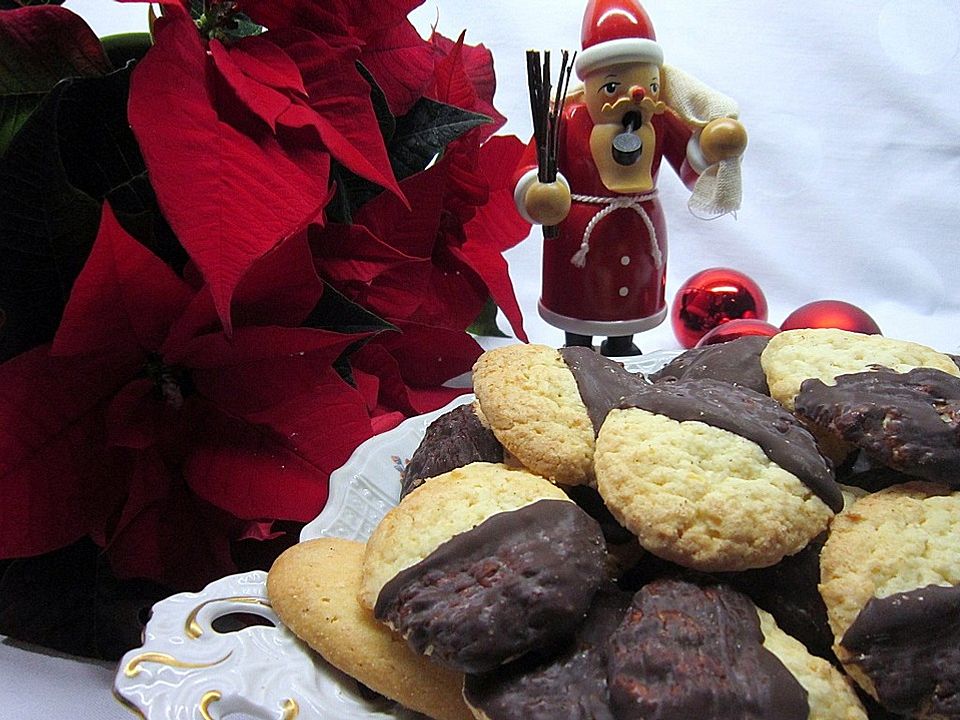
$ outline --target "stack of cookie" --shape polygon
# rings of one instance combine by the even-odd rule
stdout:
[[[834,330],[797,330],[689,351],[649,378],[627,372],[618,364],[587,349],[516,345],[487,352],[474,367],[475,400],[432,426],[407,470],[402,501],[388,513],[365,545],[331,538],[300,544],[281,556],[268,576],[268,592],[280,618],[328,661],[377,692],[433,718],[600,718],[960,718],[960,369],[951,357],[916,344]]]

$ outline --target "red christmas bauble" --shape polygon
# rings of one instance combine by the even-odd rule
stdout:
[[[806,328],[836,328],[866,334],[882,334],[880,328],[871,316],[857,306],[843,301],[833,300],[821,300],[806,304],[790,313],[780,326],[780,330],[786,330]]]
[[[757,319],[734,319],[721,324],[706,333],[697,343],[695,347],[701,347],[729,341],[745,336],[764,336],[769,337],[779,333],[780,329],[768,322]]]
[[[676,293],[671,310],[671,321],[675,336],[683,347],[692,348],[708,332],[718,326],[731,320],[742,319],[766,320],[768,312],[767,301],[759,286],[748,276],[736,270],[723,267],[717,267],[700,271],[689,278]]]

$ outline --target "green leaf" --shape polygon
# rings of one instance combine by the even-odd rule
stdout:
[[[130,67],[99,78],[75,78],[62,81],[51,91],[12,142],[0,164],[0,307],[7,319],[0,331],[0,361],[52,339],[73,283],[82,268],[97,233],[103,200],[109,200],[127,230],[175,269],[182,268],[186,255],[160,216],[139,150],[126,119],[126,102]]]
[[[66,0],[0,0],[0,10],[10,10],[28,6],[51,5],[61,5]]]
[[[118,579],[112,571],[103,551],[87,538],[53,552],[28,558],[19,558],[9,563],[5,573],[0,565],[0,632],[13,638],[75,655],[117,661],[124,652],[141,644],[144,616],[153,604],[175,590],[144,579]]]
[[[384,331],[400,331],[397,327],[361,306],[353,302],[327,282],[324,282],[323,294],[318,304],[303,323],[304,327],[309,327],[345,333],[376,333]],[[348,384],[356,386],[348,358],[368,341],[368,337],[360,339],[346,348],[333,364],[334,369]]]
[[[153,188],[150,184],[145,163],[127,118],[130,77],[134,66],[132,62],[103,78],[70,80],[64,90],[57,127],[61,158],[67,182],[73,187],[96,200],[109,202],[116,216],[127,231],[180,274],[188,256],[161,214]]]
[[[257,23],[253,22],[247,15],[237,10],[237,2],[233,0],[223,0],[211,2],[201,2],[197,0],[191,0],[191,13],[197,24],[201,35],[209,39],[215,39],[227,44],[233,43],[243,38],[262,34],[266,29]]]
[[[62,93],[55,91],[49,95],[15,138],[0,161],[0,306],[6,315],[6,322],[0,332],[0,361],[50,340],[54,334],[71,288],[92,246],[99,225],[100,207],[97,201],[67,183],[60,155],[56,129]]]
[[[103,47],[111,63],[114,68],[122,68],[131,60],[135,61],[141,59],[152,45],[152,38],[150,32],[133,32],[110,35],[102,38]]]
[[[392,165],[397,178],[401,180],[425,169],[448,144],[473,128],[492,121],[489,117],[424,97],[417,101],[408,113],[397,120],[396,130],[388,145]]]
[[[3,155],[10,142],[36,108],[42,98],[43,92],[33,94],[11,95],[0,96],[0,156]]]
[[[496,321],[498,309],[492,297],[488,297],[480,313],[471,325],[467,328],[467,332],[477,336],[492,337],[508,337],[505,333],[501,331]]]
[[[420,98],[407,114],[396,119],[393,133],[384,139],[394,174],[398,181],[402,180],[426,169],[448,144],[477,126],[490,122],[488,117],[427,98]],[[337,183],[337,196],[327,209],[330,219],[336,222],[349,223],[355,211],[382,192],[382,188],[359,177],[335,163],[330,173]]]
[[[51,7],[16,11],[0,15],[0,157],[4,154],[12,139],[48,92],[62,79],[70,77],[96,77],[109,72],[112,68],[98,38],[80,17],[63,8]]]
[[[350,300],[330,284],[325,282],[322,296],[317,305],[303,323],[305,327],[348,333],[378,332],[386,330],[398,331],[397,327],[358,304]]]
[[[330,177],[338,190],[325,210],[329,220],[343,224],[352,224],[354,211],[364,203],[382,191],[381,187],[351,172],[334,159],[331,164]],[[355,66],[370,86],[370,96],[381,134],[386,142],[389,154],[389,142],[393,136],[396,128],[396,120],[391,112],[385,95],[375,79],[361,63],[357,62]]]

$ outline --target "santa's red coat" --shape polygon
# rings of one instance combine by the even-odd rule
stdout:
[[[563,330],[584,335],[627,335],[654,327],[664,319],[666,313],[665,292],[667,237],[665,220],[655,191],[636,197],[613,192],[603,185],[589,148],[589,141],[593,124],[584,103],[574,102],[565,107],[557,162],[560,173],[568,182],[574,198],[569,215],[559,226],[559,237],[544,238],[540,315],[550,324]],[[698,176],[686,160],[687,145],[694,131],[668,109],[652,119],[656,140],[652,170],[655,187],[661,161],[664,156],[690,188]],[[536,167],[535,144],[532,140],[517,173],[517,181]],[[589,235],[589,249],[580,268],[572,260],[580,248],[591,221],[595,221]],[[619,198],[621,203],[636,198],[632,206],[607,209],[610,199]],[[576,197],[597,198],[588,203]]]

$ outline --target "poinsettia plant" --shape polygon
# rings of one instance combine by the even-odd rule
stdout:
[[[436,32],[424,39],[407,17],[421,0],[370,3],[348,0],[166,0],[147,34],[100,40],[76,14],[56,5],[4,0],[0,14],[0,486],[4,502],[0,511],[0,631],[90,654],[118,655],[126,645],[91,635],[90,629],[131,613],[102,609],[110,599],[130,610],[142,598],[190,588],[245,567],[264,566],[325,506],[329,476],[361,442],[410,416],[438,408],[465,390],[448,382],[469,370],[481,351],[475,335],[497,330],[492,317],[498,307],[518,338],[526,339],[503,252],[525,237],[530,227],[515,212],[508,180],[523,148],[516,137],[495,134],[505,121],[494,108],[495,75],[489,50]],[[29,609],[58,595],[71,599],[39,616]],[[56,623],[71,630],[72,644],[46,632]]]

